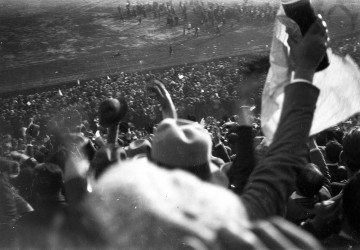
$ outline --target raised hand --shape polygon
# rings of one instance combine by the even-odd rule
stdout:
[[[254,116],[252,111],[252,107],[248,106],[241,106],[239,111],[238,113],[238,117],[237,122],[238,122],[240,126],[252,126],[254,120]]]
[[[87,146],[89,142],[89,139],[85,137],[80,134],[71,134],[63,136],[63,142],[67,151],[67,158],[65,163],[64,176],[65,181],[69,180],[73,178],[86,178],[89,169],[90,163],[89,155],[87,151]]]
[[[167,118],[171,118],[176,119],[177,117],[177,113],[174,105],[170,95],[163,84],[163,83],[158,80],[154,79],[150,84],[148,88],[151,91],[155,94],[161,105],[162,111],[163,119]]]
[[[126,101],[122,99],[118,100],[118,99],[111,98],[106,100],[101,103],[99,109],[100,125],[104,127],[109,129],[107,143],[115,144],[117,140],[118,136],[118,126],[121,119],[126,115],[128,108]]]
[[[295,74],[295,78],[305,79],[311,81],[316,70],[321,61],[325,55],[329,40],[328,35],[328,31],[325,23],[322,19],[318,18],[309,29],[303,38],[298,42],[289,34],[288,44],[289,44],[291,50],[290,53],[290,58],[294,65]]]
[[[215,145],[219,144],[221,141],[221,136],[220,129],[217,127],[213,127],[212,136],[212,137],[214,144]]]

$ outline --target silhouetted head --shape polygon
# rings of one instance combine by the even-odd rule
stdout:
[[[342,145],[336,141],[329,141],[326,145],[325,151],[326,153],[327,158],[330,163],[338,163],[340,159],[340,154],[343,149]]]
[[[318,168],[318,166],[312,163],[308,163],[298,172],[296,180],[296,184],[297,192],[301,195],[305,196],[306,197],[312,197],[317,194],[320,190],[324,183],[325,178],[321,172]]]
[[[353,172],[356,172],[360,170],[360,127],[353,127],[349,132],[344,135],[342,143],[343,147],[342,160],[345,162],[348,169]]]

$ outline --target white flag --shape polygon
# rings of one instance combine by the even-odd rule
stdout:
[[[333,126],[355,114],[360,112],[360,103],[359,99],[360,93],[360,69],[356,63],[348,55],[344,58],[333,54],[329,49],[327,53],[330,63],[329,67],[322,71],[316,73],[313,80],[313,84],[320,89],[320,96],[319,96],[310,134],[313,135]],[[290,64],[288,58],[288,50],[286,28],[283,16],[281,19],[276,21],[270,56],[271,67],[270,67],[264,88],[262,98],[262,107],[261,120],[263,132],[266,137],[268,144],[272,141],[273,137],[278,125],[284,99],[284,87],[288,85],[291,79]],[[300,32],[299,29],[286,25],[292,34]]]

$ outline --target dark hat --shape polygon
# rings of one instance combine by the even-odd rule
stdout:
[[[21,167],[28,167],[33,168],[38,164],[37,160],[31,157],[30,157],[23,162]]]
[[[127,133],[129,128],[129,124],[126,122],[120,122],[119,127],[119,131],[123,133]]]
[[[36,124],[32,124],[27,128],[27,132],[26,130],[27,134],[28,134],[33,137],[37,137],[38,136],[40,132],[39,127],[40,129],[40,126]]]
[[[343,158],[347,164],[347,167],[353,171],[358,171],[360,168],[360,127],[355,127],[352,129],[347,133],[345,135],[342,141],[343,147]]]

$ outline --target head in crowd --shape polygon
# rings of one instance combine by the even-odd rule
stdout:
[[[312,197],[316,195],[317,195],[324,183],[325,179],[323,175],[319,169],[318,166],[312,163],[308,163],[302,168],[299,171],[296,178],[296,189],[298,193],[298,194],[302,195],[306,197]]]
[[[19,175],[20,171],[20,166],[18,162],[10,160],[4,158],[0,158],[0,174],[11,178],[15,178]]]
[[[34,158],[29,157],[29,158],[24,161],[21,166],[22,167],[20,168],[25,167],[35,168],[35,167],[38,163],[38,161]]]
[[[342,204],[344,220],[349,227],[351,231],[351,236],[355,236],[356,238],[360,238],[360,182],[360,172],[357,172],[352,179],[348,182],[344,188],[343,193],[343,199]]]
[[[42,148],[39,150],[35,151],[34,156],[35,160],[40,163],[43,163],[45,161],[45,157],[49,151],[42,150]]]
[[[63,175],[61,170],[59,166],[55,164],[51,163],[44,163],[37,165],[34,169],[34,174],[33,191],[37,194],[41,196],[46,196],[59,195],[61,190],[63,186]]]
[[[343,149],[342,145],[336,141],[332,141],[334,140],[327,142],[325,150],[326,156],[330,164],[331,163],[338,163],[340,159],[340,156],[341,152]]]
[[[346,164],[346,166],[350,172],[350,175],[360,170],[360,127],[353,127],[349,132],[344,135],[342,142],[343,146],[342,159]]]
[[[192,173],[203,180],[210,180],[211,148],[212,150],[212,142],[209,133],[198,124],[187,120],[177,119],[179,120],[171,119],[164,119],[158,126],[154,135],[152,143],[151,158],[157,164],[168,169],[174,169],[179,168]]]
[[[334,127],[325,130],[319,133],[316,138],[317,145],[322,146],[326,146],[327,142],[330,141],[336,141],[340,143],[342,143],[343,133],[340,129],[339,127]]]
[[[97,223],[96,227],[99,231],[93,238],[104,237],[111,248],[126,249],[210,249],[220,241],[216,236],[218,227],[235,223],[251,234],[244,226],[249,223],[245,211],[241,205],[237,196],[222,188],[204,183],[190,174],[183,171],[170,171],[160,168],[145,158],[141,158],[123,162],[118,166],[111,169],[100,178],[96,187],[86,201],[89,213],[85,215],[90,217],[89,223]]]

